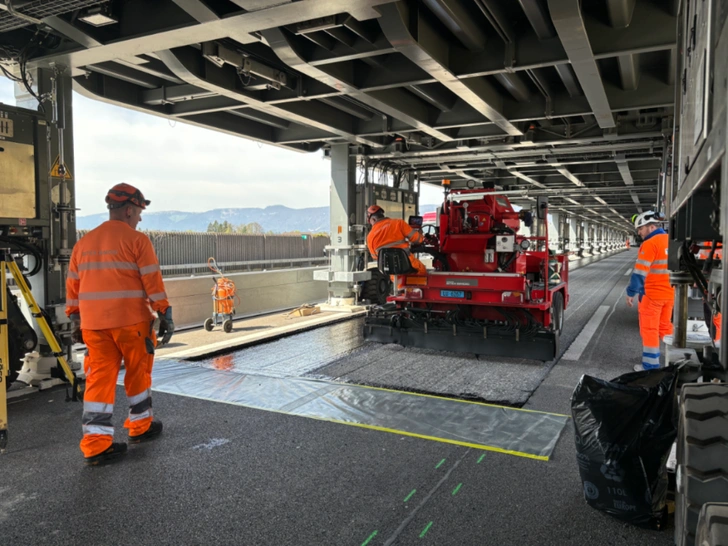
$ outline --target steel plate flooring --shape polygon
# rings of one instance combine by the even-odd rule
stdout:
[[[671,531],[646,531],[623,524],[588,507],[583,500],[570,423],[562,435],[551,460],[546,462],[174,395],[154,393],[155,412],[165,423],[165,432],[157,441],[132,447],[123,462],[103,468],[84,468],[77,443],[80,438],[80,405],[65,402],[62,388],[10,400],[10,449],[0,460],[4,472],[0,498],[0,534],[4,544],[97,544],[366,545],[585,545],[672,545]],[[569,413],[570,393],[583,372],[609,378],[625,373],[640,358],[637,312],[624,306],[623,293],[629,277],[624,275],[636,257],[635,251],[616,255],[573,273],[571,312],[567,313],[567,337],[573,340],[600,307],[609,307],[578,361],[561,361],[530,369],[520,383],[524,408]],[[305,353],[310,373],[321,373],[314,360],[343,371],[327,375],[351,379],[356,370],[344,370],[346,353],[356,358],[363,348],[346,345],[344,334],[329,334],[338,346],[327,354],[311,346]],[[257,360],[263,360],[267,350],[277,351],[294,337],[258,347]],[[123,390],[117,389],[116,424],[124,422]]]

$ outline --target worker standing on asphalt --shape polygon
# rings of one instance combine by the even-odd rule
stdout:
[[[643,241],[639,249],[638,256],[627,291],[626,304],[632,308],[635,296],[638,296],[639,325],[643,345],[642,362],[634,367],[635,371],[660,368],[660,343],[663,338],[673,333],[672,316],[674,301],[674,290],[670,283],[669,272],[667,267],[668,249],[668,234],[659,226],[660,220],[655,212],[649,211],[632,217],[638,235]]]
[[[142,212],[150,202],[132,185],[121,183],[111,188],[106,197],[109,219],[77,242],[73,250],[68,271],[66,313],[74,322],[73,341],[85,343],[88,351],[84,364],[86,375],[82,422],[83,436],[80,445],[87,465],[97,465],[123,456],[127,450],[126,442],[115,443],[112,419],[117,380],[122,360],[125,364],[124,384],[130,408],[125,425],[128,429],[130,444],[155,439],[162,431],[162,422],[152,419],[151,378],[156,339],[152,309],[159,314],[161,344],[167,343],[172,336],[174,325],[157,257],[149,238],[136,230]]]
[[[426,275],[426,267],[408,250],[411,243],[420,244],[424,239],[422,233],[417,229],[412,227],[403,220],[386,218],[383,209],[377,205],[372,205],[367,210],[367,221],[371,227],[367,239],[367,246],[374,259],[378,258],[379,251],[386,248],[400,248],[407,249],[410,262],[417,275]]]

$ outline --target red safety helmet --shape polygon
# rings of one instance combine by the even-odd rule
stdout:
[[[109,190],[105,199],[108,209],[114,209],[119,208],[125,205],[129,202],[143,209],[150,204],[150,201],[145,199],[140,190],[129,184],[121,183],[114,186]]]
[[[380,206],[376,205],[371,205],[367,210],[367,222],[374,215],[378,213],[384,213],[384,211]]]

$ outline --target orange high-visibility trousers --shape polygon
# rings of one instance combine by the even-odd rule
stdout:
[[[716,331],[714,340],[717,345],[721,344],[722,330],[722,313],[716,313],[714,316],[713,321]]]
[[[653,369],[659,367],[660,343],[665,336],[673,333],[672,315],[674,300],[654,300],[645,295],[638,304],[640,332],[643,345],[642,362],[644,369]]]
[[[83,330],[83,335],[88,351],[84,364],[86,375],[86,386],[84,395],[82,425],[84,435],[79,446],[86,457],[92,457],[101,453],[110,447],[113,441],[114,431],[112,420],[117,380],[123,358],[125,366],[124,385],[130,408],[124,426],[129,429],[129,436],[137,436],[147,431],[152,422],[151,377],[156,339],[152,321],[146,321],[134,325],[103,330]]]

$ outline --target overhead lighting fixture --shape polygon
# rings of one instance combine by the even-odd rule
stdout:
[[[82,13],[78,18],[79,20],[96,27],[99,27],[108,25],[118,23],[118,19],[112,15],[110,7],[106,4],[101,6],[96,6],[88,8],[82,12]]]

